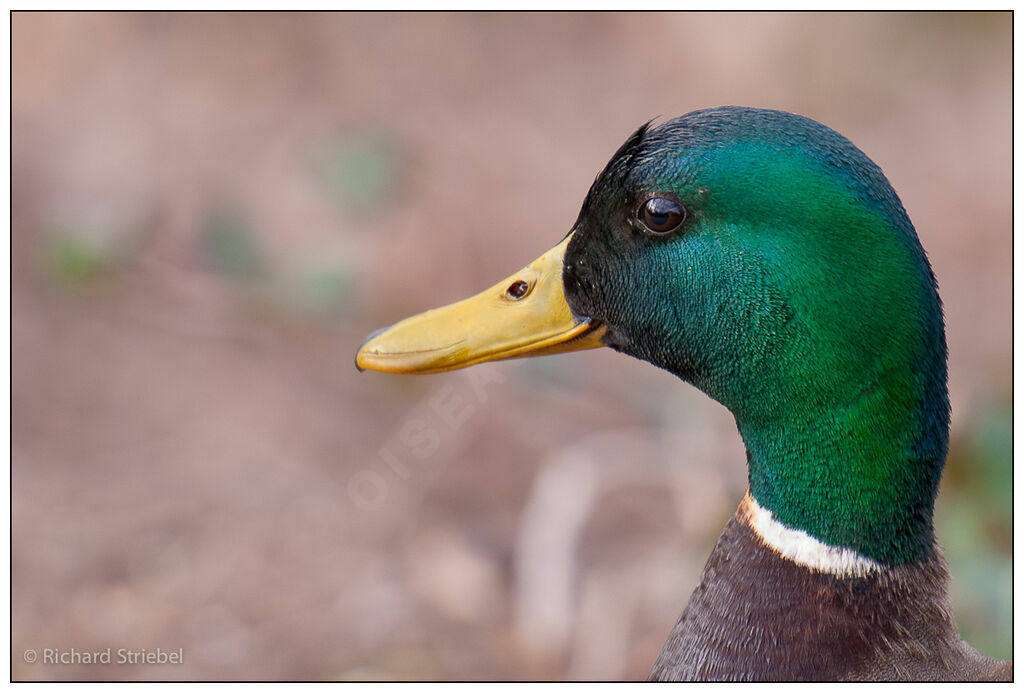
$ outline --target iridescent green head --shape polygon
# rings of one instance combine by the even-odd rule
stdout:
[[[596,180],[568,237],[532,264],[475,297],[413,317],[371,335],[356,354],[359,368],[401,373],[439,372],[491,360],[548,354],[607,345],[678,374],[732,410],[747,448],[752,495],[779,520],[833,546],[848,547],[882,563],[913,562],[932,547],[932,509],[947,448],[949,415],[942,311],[931,269],[902,205],[879,168],[841,135],[809,119],[781,112],[741,108],[720,108],[690,114],[655,127],[644,126],[631,136]]]
[[[941,306],[930,266],[906,212],[880,169],[846,139],[813,120],[782,112],[729,107],[695,112],[653,128],[644,126],[627,141],[596,180],[584,204],[564,257],[565,296],[574,314],[605,325],[604,343],[675,373],[732,410],[747,448],[752,495],[781,521],[832,545],[849,547],[881,562],[898,563],[917,559],[932,545],[932,509],[947,448],[949,412],[946,384],[946,353]]]

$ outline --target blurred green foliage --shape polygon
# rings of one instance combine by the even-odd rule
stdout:
[[[390,207],[404,191],[403,179],[408,163],[405,151],[395,135],[384,132],[357,132],[338,136],[321,147],[312,158],[312,174],[318,185],[332,201],[347,212],[358,217],[364,217],[385,207]]]
[[[235,206],[223,206],[213,210],[204,223],[199,236],[200,247],[203,255],[212,268],[216,271],[234,279],[253,279],[264,273],[267,263],[257,232],[246,216]]]
[[[61,286],[74,291],[82,290],[95,285],[115,274],[131,256],[138,245],[140,225],[131,221],[128,217],[102,205],[72,205],[68,203],[61,208],[50,210],[39,237],[37,259],[45,274]]]
[[[271,300],[289,315],[312,320],[329,320],[337,317],[353,304],[355,285],[350,273],[341,267],[328,266],[320,265],[303,267],[285,274],[278,282]]]
[[[108,248],[73,235],[57,234],[50,240],[46,254],[51,268],[56,276],[68,284],[73,285],[82,284],[109,273],[114,263]]]
[[[1012,435],[1012,401],[1008,397],[989,400],[972,409],[963,433],[951,440],[949,457],[937,503],[936,522],[939,540],[945,549],[953,577],[951,590],[955,615],[964,638],[983,653],[1005,659],[1012,658],[1012,612],[1005,608],[1005,595],[1012,593]]]
[[[241,208],[234,205],[222,204],[212,210],[200,229],[198,241],[202,255],[211,271],[229,280],[230,285],[247,299],[276,314],[291,319],[319,321],[335,318],[351,305],[355,287],[350,271],[340,259],[333,258],[328,254],[297,262],[267,252],[259,228]]]

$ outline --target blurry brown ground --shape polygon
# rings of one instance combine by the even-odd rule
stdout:
[[[810,115],[847,135],[885,169],[914,221],[941,283],[950,345],[953,446],[939,504],[938,531],[953,567],[956,615],[968,640],[994,656],[1010,656],[1011,46],[1010,15],[680,14],[13,15],[13,674],[15,679],[344,679],[643,678],[688,597],[718,532],[746,488],[743,450],[727,411],[669,375],[608,351],[498,364],[452,374],[415,378],[356,373],[353,354],[367,332],[417,311],[469,295],[520,267],[564,236],[596,171],[642,121],[724,103],[774,107]],[[58,666],[24,662],[26,648],[99,649],[183,649],[183,666]],[[438,448],[421,460],[408,442],[426,432]]]

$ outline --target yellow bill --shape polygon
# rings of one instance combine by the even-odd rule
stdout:
[[[520,271],[476,296],[414,316],[370,335],[357,352],[356,365],[361,370],[368,369],[396,373],[432,373],[453,370],[488,361],[552,354],[600,347],[604,326],[574,317],[565,299],[562,281],[563,259],[571,234],[565,240]]]

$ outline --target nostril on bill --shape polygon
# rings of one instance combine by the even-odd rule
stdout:
[[[505,295],[512,300],[519,300],[526,296],[530,288],[528,283],[522,280],[515,280],[506,290]]]

